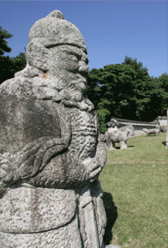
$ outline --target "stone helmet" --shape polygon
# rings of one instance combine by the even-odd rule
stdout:
[[[26,57],[28,64],[42,70],[48,70],[48,63],[47,63],[49,56],[49,52],[50,54],[49,48],[56,46],[63,45],[70,45],[75,46],[80,48],[86,52],[86,46],[85,41],[81,33],[77,27],[73,24],[64,19],[63,14],[58,10],[53,10],[50,14],[43,18],[35,22],[35,23],[30,30],[29,35],[29,42],[26,49]]]

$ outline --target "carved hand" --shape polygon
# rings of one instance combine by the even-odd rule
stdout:
[[[100,172],[101,172],[102,169],[100,163],[94,158],[88,158],[83,161],[83,165],[86,171],[87,176],[88,175],[90,182],[92,182],[98,177]]]

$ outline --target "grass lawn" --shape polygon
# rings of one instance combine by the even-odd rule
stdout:
[[[108,158],[107,163],[100,176],[100,180],[104,193],[104,202],[108,219],[108,223],[105,236],[105,242],[123,247],[134,248],[168,248],[168,150],[165,146],[166,134],[162,133],[158,136],[153,136],[147,137],[146,135],[130,138],[127,143],[129,149],[123,150],[117,149],[113,151],[108,151]]]

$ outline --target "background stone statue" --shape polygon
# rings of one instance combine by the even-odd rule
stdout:
[[[166,148],[168,148],[168,108],[167,110],[167,129],[166,142]]]
[[[116,123],[115,122],[115,127],[112,127],[108,128],[108,130],[105,134],[106,143],[109,150],[114,150],[115,148],[115,143],[120,143],[120,149],[125,149],[127,148],[127,144],[126,142],[129,137],[134,135],[134,127],[131,125],[129,125],[118,128]]]
[[[158,136],[160,132],[160,129],[158,128],[152,129],[148,129],[144,128],[143,131],[148,135],[146,136],[150,136],[150,134],[156,134],[154,135]]]
[[[0,215],[0,235],[1,247],[6,248],[57,248],[103,248],[103,237],[106,224],[106,216],[102,200],[102,189],[98,177],[106,162],[106,147],[103,136],[99,134],[98,120],[92,104],[83,93],[86,87],[88,72],[88,61],[85,42],[79,30],[71,23],[65,20],[61,12],[56,10],[44,18],[36,22],[30,30],[26,53],[27,65],[25,69],[15,74],[14,78],[6,81],[0,85]]]
[[[156,128],[158,128],[160,130],[160,134],[161,132],[166,133],[167,131],[167,127],[162,125],[157,125]]]

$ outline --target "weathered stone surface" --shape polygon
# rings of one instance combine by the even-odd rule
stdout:
[[[168,149],[168,109],[167,111],[167,129],[166,142],[166,146]]]
[[[154,135],[158,136],[160,132],[160,129],[159,128],[153,129],[145,129],[144,127],[143,131],[148,134],[146,135],[149,136],[151,135],[149,134],[156,134]]]
[[[45,231],[55,229],[68,223],[74,218],[76,210],[76,199],[75,194],[73,190],[67,190],[67,191],[60,189],[47,188],[33,187],[31,188],[24,185],[21,187],[15,187],[10,190],[4,195],[3,200],[3,205],[0,205],[0,209],[1,217],[0,221],[1,231],[5,232],[20,233],[31,233]]]
[[[85,42],[80,32],[75,26],[64,19],[62,13],[56,10],[34,24],[30,31],[29,38],[29,43],[26,50],[27,65],[25,69],[15,74],[14,78],[6,81],[0,85],[0,196],[0,240],[3,248],[42,248],[46,247],[51,248],[104,248],[103,237],[106,224],[106,216],[102,199],[103,194],[98,177],[106,162],[106,146],[104,142],[104,136],[100,135],[97,117],[92,104],[83,93],[86,87],[88,72],[88,62]]]
[[[131,125],[124,126],[120,128],[117,127],[117,122],[114,122],[114,127],[111,127],[107,129],[109,130],[105,133],[106,141],[108,149],[113,150],[115,149],[115,143],[120,143],[120,149],[126,149],[127,147],[127,146],[126,142],[129,137],[134,135],[134,127]]]
[[[161,132],[167,132],[167,126],[163,126],[159,125],[158,128],[160,131]]]

